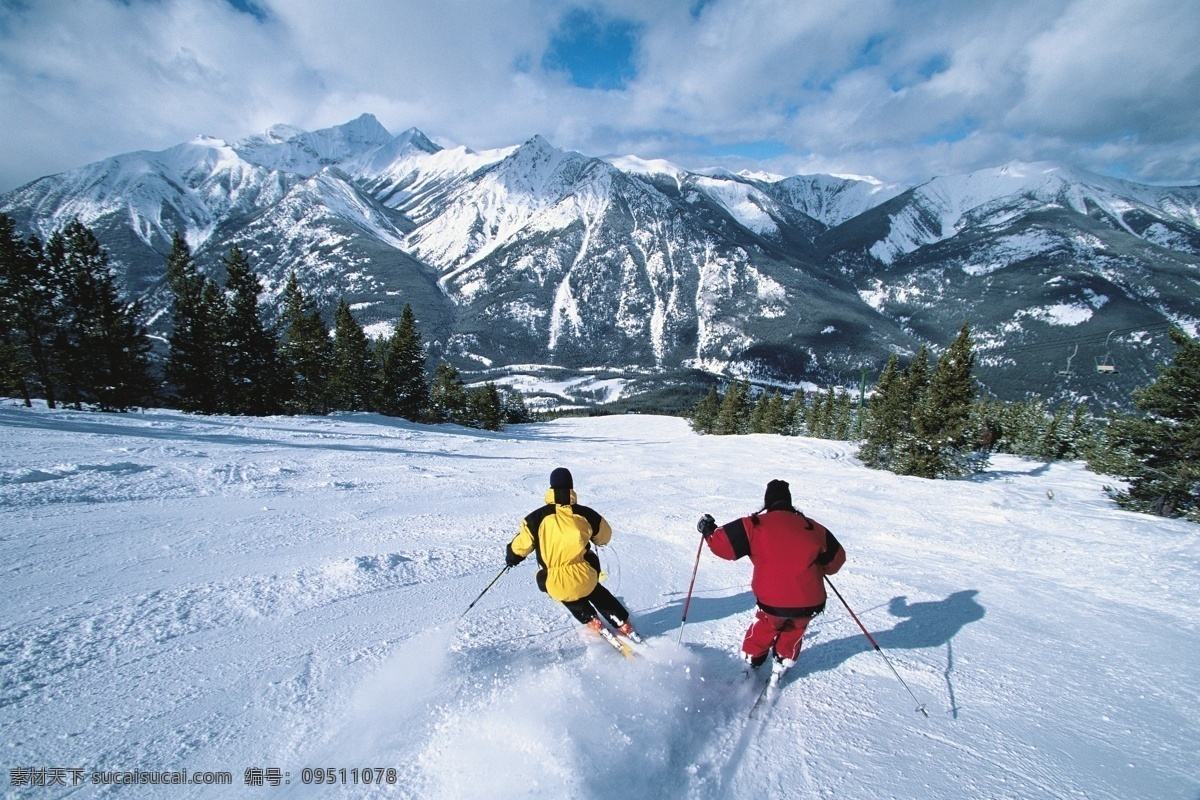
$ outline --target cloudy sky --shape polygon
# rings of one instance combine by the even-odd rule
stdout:
[[[557,145],[592,155],[633,154],[691,166],[756,167],[787,175],[821,172],[866,175],[907,183],[1018,160],[1058,160],[1105,174],[1156,183],[1200,184],[1200,2],[1193,0],[331,0],[0,0],[0,190],[125,151],[162,149],[203,133],[232,141],[281,122],[315,130],[371,112],[394,133],[415,125],[437,141],[481,149],[520,143],[538,132]]]

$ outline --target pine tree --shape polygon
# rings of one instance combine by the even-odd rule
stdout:
[[[756,434],[765,433],[772,433],[769,417],[769,395],[764,391],[753,404],[750,412],[748,426],[748,433]]]
[[[836,394],[833,405],[832,426],[830,438],[840,441],[847,441],[851,439],[857,427],[855,402],[850,393],[843,391]]]
[[[1055,460],[1080,458],[1092,450],[1097,431],[1094,418],[1086,406],[1080,403],[1063,402],[1052,413],[1047,403],[1038,396],[1019,402],[1002,402],[992,397],[975,403],[968,428],[975,433],[975,447],[985,453],[991,451],[1051,461]]]
[[[785,435],[797,436],[804,435],[806,431],[805,421],[808,410],[804,391],[802,389],[795,392],[788,401],[785,408]]]
[[[895,453],[900,441],[901,434],[908,422],[904,404],[906,395],[903,376],[900,370],[898,357],[893,354],[889,359],[870,398],[863,433],[864,441],[858,452],[858,456],[867,466],[878,469],[890,469],[894,466]]]
[[[258,301],[263,288],[243,251],[234,244],[223,261],[226,268],[226,288],[228,308],[225,324],[224,350],[227,360],[225,367],[228,394],[227,405],[230,413],[260,416],[275,413],[280,409],[281,380],[276,337],[266,324]]]
[[[467,415],[468,423],[473,427],[494,431],[501,430],[504,421],[500,396],[494,383],[488,382],[482,386],[472,389],[468,395],[467,408]]]
[[[1064,435],[1065,447],[1061,458],[1073,460],[1084,459],[1094,445],[1096,430],[1095,418],[1084,403],[1076,403],[1071,406],[1071,414],[1066,423],[1066,431]]]
[[[922,346],[913,360],[904,369],[898,393],[900,407],[905,421],[898,432],[891,469],[898,474],[909,475],[921,474],[927,460],[927,446],[917,430],[915,420],[920,405],[928,390],[930,383],[930,372],[927,347]]]
[[[750,390],[748,382],[741,381],[730,384],[725,394],[713,426],[713,435],[736,435],[745,433],[748,427],[750,408]]]
[[[759,395],[757,399],[751,399],[748,405],[748,415],[744,433],[752,434],[765,433],[765,426],[766,392]]]
[[[1160,374],[1152,384],[1135,391],[1133,401],[1141,415],[1121,418],[1114,423],[1109,435],[1114,446],[1131,454],[1134,468],[1121,475],[1129,480],[1129,489],[1115,493],[1116,500],[1122,507],[1169,517],[1185,516],[1200,522],[1200,343],[1177,328],[1172,328],[1169,335],[1178,348],[1171,364],[1160,368]]]
[[[440,362],[435,370],[434,379],[431,389],[430,414],[433,421],[439,423],[451,422],[462,424],[467,423],[467,394],[456,368],[447,362]]]
[[[1087,465],[1089,469],[1100,474],[1126,477],[1139,474],[1144,468],[1143,462],[1131,452],[1132,438],[1127,435],[1126,428],[1134,419],[1131,415],[1114,410],[1110,410],[1103,424],[1097,425],[1086,452]],[[1110,488],[1110,494],[1116,493]]]
[[[977,443],[981,450],[988,453],[999,452],[1002,445],[1005,433],[1005,404],[993,397],[989,396],[974,404],[972,415],[972,428],[977,431]]]
[[[332,343],[320,313],[311,299],[306,296],[299,285],[296,273],[291,272],[283,293],[283,310],[281,321],[285,334],[280,346],[280,357],[285,379],[287,406],[293,413],[308,414],[325,414],[329,412],[330,394],[329,384],[333,360]]]
[[[428,380],[426,376],[426,356],[416,324],[415,316],[410,306],[406,304],[390,338],[382,341],[377,348],[377,361],[379,365],[379,406],[381,413],[414,421],[421,421],[430,403]]]
[[[53,349],[58,313],[55,307],[56,291],[41,242],[34,237],[24,240],[17,238],[14,221],[0,213],[0,373],[0,392],[20,394],[28,407],[34,394],[43,396],[50,408],[55,408],[57,381]]]
[[[973,376],[974,362],[969,323],[964,323],[956,339],[938,361],[927,388],[916,402],[913,417],[918,446],[913,450],[909,474],[933,478],[965,475],[979,467],[979,460],[975,453],[975,437],[969,427],[972,405],[977,394],[977,387]]]
[[[1053,436],[1052,426],[1053,418],[1053,413],[1049,404],[1039,396],[1031,400],[1025,410],[1025,415],[1021,422],[1020,430],[1024,440],[1023,444],[1025,452],[1033,458],[1044,458],[1048,436]]]
[[[122,411],[144,402],[151,389],[148,355],[151,343],[138,320],[141,313],[140,303],[123,301],[105,252],[89,228],[74,220],[53,236],[47,246],[52,273],[59,292],[60,318],[56,340],[57,360],[61,367],[68,400],[79,409],[86,403],[105,411]]]
[[[339,303],[334,316],[333,360],[330,386],[333,408],[346,411],[372,411],[375,392],[375,367],[370,344],[362,327],[354,317],[343,298]]]
[[[822,439],[824,427],[823,413],[824,409],[823,394],[814,390],[812,398],[806,408],[804,426],[808,436]]]
[[[1044,406],[1039,398],[1031,398],[1023,402],[1003,404],[999,411],[1001,422],[1002,434],[998,451],[1023,456],[1036,457],[1044,426]]]
[[[1067,428],[1070,406],[1064,402],[1050,415],[1044,426],[1038,450],[1038,457],[1047,461],[1052,461],[1061,459],[1069,446],[1067,439],[1069,432]]]
[[[818,438],[828,439],[832,438],[836,429],[835,400],[835,390],[831,384],[823,394],[814,398],[812,403],[809,407],[806,423],[809,435]]]
[[[765,406],[762,413],[761,424],[765,433],[771,433],[779,435],[786,435],[788,428],[786,417],[786,406],[781,393],[777,390],[771,392],[765,401]]]
[[[179,407],[186,411],[210,414],[221,410],[226,400],[224,329],[225,302],[215,283],[197,271],[190,249],[180,234],[175,233],[167,265],[167,283],[172,295],[172,331],[168,337],[169,352],[165,372],[166,380],[172,385]]]
[[[504,389],[502,400],[502,407],[506,424],[523,424],[533,421],[533,416],[529,411],[522,395],[518,390]]]
[[[721,399],[715,383],[710,389],[707,395],[699,401],[693,410],[691,422],[692,429],[699,434],[712,434],[721,405]]]
[[[981,411],[975,402],[977,386],[972,373],[974,363],[969,324],[965,322],[958,335],[930,373],[927,348],[922,347],[914,359],[902,372],[898,370],[898,361],[893,355],[882,373],[871,403],[864,429],[864,442],[858,454],[867,465],[891,470],[899,474],[934,478],[961,475],[980,468],[992,443],[985,445],[980,440]],[[853,425],[853,408],[836,411],[837,426]]]
[[[18,340],[20,332],[14,321],[14,317],[6,307],[8,304],[4,295],[0,292],[0,398],[16,394],[22,397],[27,408],[33,405],[29,377],[31,370],[31,364]]]

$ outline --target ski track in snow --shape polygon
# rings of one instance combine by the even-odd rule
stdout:
[[[242,794],[246,767],[279,767],[292,783],[259,791],[283,797],[862,798],[1179,798],[1200,797],[1200,648],[1197,626],[1200,550],[1196,525],[1121,512],[1101,492],[1107,479],[1073,464],[1044,464],[999,456],[987,472],[970,480],[934,482],[866,470],[846,443],[769,436],[699,437],[679,419],[636,416],[562,420],[494,433],[421,426],[366,414],[315,418],[205,418],[164,411],[117,415],[19,408],[8,400],[0,408],[0,722],[6,797],[60,797],[68,790],[9,786],[12,768],[80,767],[89,770],[228,770],[237,788],[81,786],[72,796],[207,797]],[[803,650],[776,703],[754,721],[746,717],[758,689],[733,655],[752,612],[748,566],[703,554],[682,645],[675,643],[696,547],[695,518],[707,510],[723,522],[756,509],[766,481],[789,479],[799,506],[836,532],[850,560],[834,580],[932,717],[926,720],[835,598],[809,628]],[[564,609],[537,592],[529,563],[508,572],[459,624],[459,615],[503,565],[503,549],[522,517],[540,503],[550,469],[570,466],[582,501],[607,516],[616,534],[601,554],[610,588],[625,600],[650,643],[631,661],[582,636]],[[395,786],[305,786],[303,767],[394,767]]]

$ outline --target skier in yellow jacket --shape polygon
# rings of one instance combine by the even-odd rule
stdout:
[[[603,615],[616,630],[636,643],[642,641],[631,625],[628,612],[624,605],[599,583],[600,562],[591,544],[604,545],[610,541],[613,532],[607,521],[591,508],[578,504],[570,471],[560,467],[551,472],[550,487],[545,496],[545,504],[522,519],[519,532],[506,549],[506,563],[510,568],[520,563],[532,552],[536,555],[539,566],[537,582],[540,589],[565,606],[577,620],[602,636],[608,633],[596,613]]]

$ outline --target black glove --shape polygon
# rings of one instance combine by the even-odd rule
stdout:
[[[696,526],[697,530],[706,539],[711,536],[717,527],[715,520],[711,515],[706,513],[698,521]]]
[[[512,549],[511,544],[506,547],[505,560],[507,567],[511,568],[520,564],[525,558],[516,554]]]

